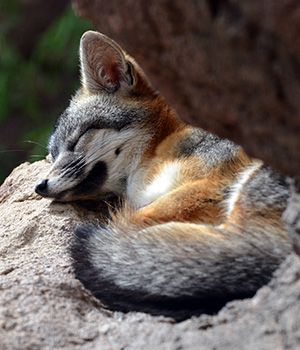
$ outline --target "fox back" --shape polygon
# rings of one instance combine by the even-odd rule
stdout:
[[[135,61],[113,41],[100,33],[89,31],[82,36],[80,47],[82,86],[72,99],[70,105],[58,120],[48,146],[54,164],[49,175],[36,186],[36,193],[62,202],[78,200],[104,200],[113,194],[122,198],[122,206],[101,226],[83,225],[76,230],[71,246],[71,252],[75,274],[87,288],[111,308],[123,311],[136,310],[168,315],[180,318],[204,312],[215,312],[229,300],[251,296],[261,286],[269,281],[273,272],[291,249],[281,218],[289,195],[289,187],[284,178],[260,162],[247,156],[241,147],[229,141],[183,123],[159,93],[153,89],[145,74]]]

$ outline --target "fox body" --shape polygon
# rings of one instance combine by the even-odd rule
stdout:
[[[49,142],[49,150],[54,162],[49,176],[36,186],[36,190],[40,195],[62,201],[105,199],[109,194],[113,193],[123,198],[122,205],[109,220],[101,225],[83,225],[76,230],[71,246],[71,252],[75,274],[96,296],[113,309],[124,310],[139,310],[172,315],[180,315],[215,311],[229,300],[251,296],[261,286],[269,280],[273,272],[291,249],[281,218],[289,193],[289,188],[284,178],[258,161],[248,157],[240,147],[229,141],[221,139],[203,130],[186,125],[179,119],[174,111],[151,86],[141,68],[113,41],[100,33],[89,31],[82,36],[80,47],[82,86],[72,99],[68,108],[59,119]]]

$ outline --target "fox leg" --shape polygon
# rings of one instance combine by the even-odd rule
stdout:
[[[221,187],[219,188],[205,180],[201,180],[191,183],[185,184],[156,200],[150,204],[136,211],[133,217],[133,221],[137,223],[149,223],[153,222],[158,223],[163,223],[171,221],[190,222],[194,222],[212,224],[219,224],[224,217],[223,212],[224,212],[222,204],[224,197]]]

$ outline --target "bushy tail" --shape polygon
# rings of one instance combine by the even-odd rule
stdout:
[[[268,282],[273,272],[290,250],[290,246],[285,234],[281,231],[265,225],[251,228],[251,222],[248,229],[241,232],[240,228],[233,225],[216,227],[186,223],[170,223],[157,225],[142,229],[128,223],[120,222],[106,226],[84,225],[77,229],[71,250],[76,277],[97,297],[112,309],[123,311],[133,310],[168,315],[180,319],[195,314],[216,312],[229,300],[252,296],[258,288]]]

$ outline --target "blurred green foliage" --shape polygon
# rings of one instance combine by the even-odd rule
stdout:
[[[91,23],[77,18],[70,7],[47,28],[45,32],[41,33],[29,58],[25,58],[21,55],[8,38],[8,33],[16,26],[22,18],[22,13],[18,0],[2,0],[1,6],[0,39],[0,184],[16,164],[24,160],[32,161],[43,158],[47,152],[46,147],[48,138],[55,120],[66,106],[71,95],[79,85],[79,73],[78,48],[80,37],[84,31],[91,28]]]

